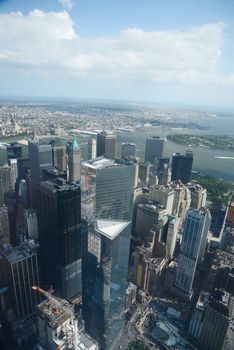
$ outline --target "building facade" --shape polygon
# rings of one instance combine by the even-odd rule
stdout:
[[[136,145],[137,144],[133,143],[125,142],[127,143],[122,143],[122,147],[121,158],[124,159],[128,159],[130,157],[135,157],[136,153]]]
[[[75,136],[74,135],[72,142],[69,152],[68,160],[69,172],[69,182],[72,183],[79,182],[81,178],[81,153],[80,148],[77,141]]]
[[[131,223],[129,222],[105,220],[97,220],[89,230],[87,242],[87,252],[84,260],[83,281],[83,292],[82,296],[83,312],[86,328],[93,337],[99,341],[102,349],[110,350],[118,348],[118,342],[125,324],[125,296],[127,284],[128,264]]]
[[[115,158],[116,154],[116,135],[102,131],[102,132],[97,134],[97,157],[101,156],[105,155],[104,156],[112,158]]]
[[[171,181],[180,180],[185,184],[189,182],[190,182],[193,162],[193,155],[192,151],[188,150],[187,150],[185,155],[181,155],[180,153],[174,153],[172,159],[172,168]]]
[[[145,162],[149,162],[152,164],[154,164],[155,160],[155,158],[161,158],[163,157],[163,153],[165,141],[165,138],[162,138],[158,136],[154,136],[151,138],[147,138],[146,143],[145,158]]]

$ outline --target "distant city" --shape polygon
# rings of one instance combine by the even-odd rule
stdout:
[[[193,139],[187,136],[180,142],[180,133],[209,135],[211,124],[203,122],[217,117],[216,113],[198,110],[160,107],[143,107],[134,105],[78,103],[48,103],[9,101],[1,103],[0,110],[0,338],[0,348],[4,350],[79,350],[156,349],[179,350],[232,350],[234,345],[234,172],[232,134],[225,149],[227,159],[222,160],[223,154],[219,152],[217,135],[211,147],[199,143],[202,139],[210,143],[211,137],[197,137],[196,145],[190,144]],[[211,152],[214,166],[219,162],[216,179],[196,158],[197,147]],[[168,133],[174,141],[166,149]]]

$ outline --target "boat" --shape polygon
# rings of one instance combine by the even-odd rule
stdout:
[[[219,159],[230,160],[234,160],[234,157],[224,156],[214,156],[215,159]]]

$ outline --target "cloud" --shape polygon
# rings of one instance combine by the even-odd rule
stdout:
[[[59,3],[67,10],[72,10],[74,6],[74,2],[71,0],[59,0]]]
[[[35,10],[26,15],[19,12],[15,13],[0,14],[0,65],[17,67],[29,74],[41,74],[49,77],[58,76],[86,77],[94,79],[114,79],[118,83],[130,81],[159,82],[169,81],[187,83],[206,83],[230,85],[234,84],[234,77],[218,77],[216,70],[222,54],[222,40],[224,28],[224,23],[205,24],[199,27],[189,28],[183,31],[155,31],[147,32],[138,28],[131,28],[124,30],[116,37],[98,37],[86,39],[79,36],[69,15],[66,11],[58,12],[46,12],[39,10]]]

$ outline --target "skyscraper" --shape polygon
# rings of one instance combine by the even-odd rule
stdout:
[[[70,183],[74,183],[78,181],[80,181],[81,175],[81,153],[80,148],[77,141],[76,137],[74,135],[72,142],[69,152],[68,164],[69,168],[69,181]]]
[[[104,220],[97,220],[93,226],[90,226],[87,241],[87,246],[86,255],[84,259],[83,282],[83,292],[82,296],[83,312],[86,327],[89,333],[99,341],[103,349],[108,350],[116,349],[118,346],[118,342],[125,324],[124,308],[125,302],[125,295],[127,284],[128,263],[130,240],[131,222]]]
[[[41,268],[47,283],[53,285],[55,289],[59,291],[67,298],[75,298],[81,291],[81,233],[80,229],[81,225],[81,196],[79,184],[68,184],[63,178],[59,178],[52,180],[42,181],[38,189],[38,224],[39,240],[41,248]]]
[[[185,184],[191,181],[191,175],[193,160],[193,154],[191,150],[187,150],[185,155],[181,155],[180,153],[174,153],[172,159],[172,170],[171,181],[180,180]]]
[[[105,155],[106,157],[115,158],[116,146],[116,135],[102,131],[102,132],[97,134],[97,157]]]
[[[11,173],[11,169],[9,166],[5,165],[0,167],[0,204],[4,204],[5,202],[5,195],[6,195],[13,192],[12,179]]]
[[[15,184],[18,176],[18,174],[17,159],[9,159],[9,165],[11,169],[11,175],[12,187],[13,189],[15,188]]]
[[[6,206],[4,205],[5,206],[0,206],[0,245],[5,244],[10,242],[10,232],[8,216],[8,211]]]
[[[97,154],[97,143],[95,138],[91,138],[88,143],[88,159],[92,160],[96,158]]]
[[[97,218],[108,218],[120,220],[131,220],[132,216],[132,210],[134,189],[135,173],[135,165],[129,162],[111,159],[103,157],[100,157],[92,161],[82,162],[82,174],[81,178],[82,190],[82,217],[88,219],[96,217]]]
[[[131,157],[135,157],[136,151],[136,144],[134,143],[125,142],[127,143],[122,143],[122,149],[121,158],[124,159]]]
[[[145,162],[149,162],[152,164],[154,164],[155,158],[161,158],[163,157],[163,153],[165,141],[165,138],[162,138],[158,136],[154,136],[151,138],[147,138],[146,142],[145,157]]]
[[[201,261],[204,254],[208,232],[211,220],[210,214],[208,210],[204,208],[200,210],[191,209],[189,210],[185,221],[180,251],[177,268],[175,286],[178,290],[178,294],[184,295],[190,297],[191,292],[196,268],[199,261]]]
[[[57,137],[53,140],[52,141],[52,154],[53,166],[60,170],[65,171],[67,170],[67,162],[66,145],[63,141],[63,139]]]
[[[36,189],[43,177],[42,171],[44,167],[52,166],[52,149],[51,144],[45,143],[44,144],[42,139],[40,142],[36,140],[33,140],[28,142],[29,148],[29,164],[31,176],[31,177],[32,199],[34,208],[36,205]]]

